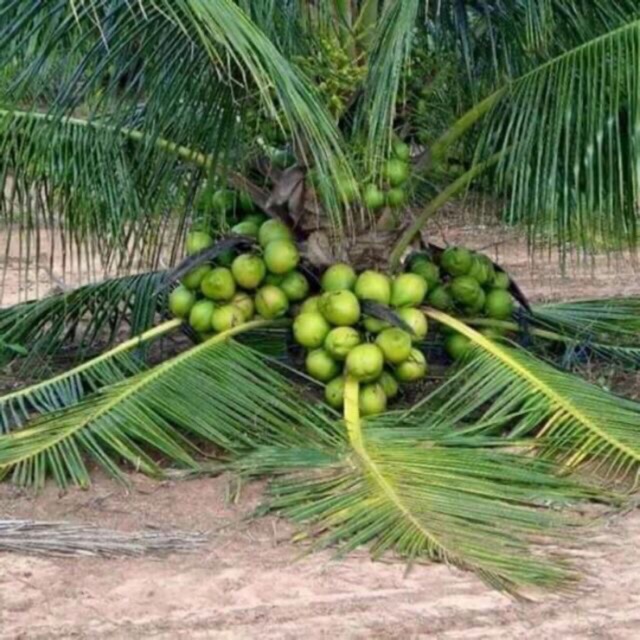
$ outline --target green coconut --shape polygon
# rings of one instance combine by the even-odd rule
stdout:
[[[425,377],[428,369],[426,359],[424,355],[420,350],[413,348],[408,358],[404,361],[396,366],[394,372],[396,379],[405,383],[409,383],[417,381]]]
[[[473,264],[473,255],[469,250],[459,247],[450,247],[444,251],[441,257],[441,266],[446,272],[455,277],[465,275],[469,272]]]
[[[345,388],[345,380],[344,376],[338,376],[332,380],[326,385],[324,394],[326,402],[332,407],[339,410],[343,408]]]
[[[285,275],[279,287],[284,291],[288,298],[292,302],[298,302],[304,300],[309,293],[310,287],[308,280],[300,271],[293,271]]]
[[[196,332],[210,332],[212,327],[212,316],[215,309],[215,303],[210,300],[200,300],[195,303],[191,309],[189,316],[189,323]]]
[[[279,287],[285,278],[286,274],[279,274],[267,273],[263,283],[267,284],[277,286]]]
[[[486,256],[480,255],[474,255],[472,261],[472,266],[467,275],[474,278],[479,284],[483,286],[493,281],[495,273],[493,263]]]
[[[193,306],[196,302],[197,298],[195,293],[183,286],[179,286],[170,293],[169,300],[169,308],[171,313],[178,318],[182,318],[183,319],[188,317]]]
[[[440,270],[438,266],[427,258],[425,257],[420,257],[411,261],[409,269],[411,272],[423,277],[427,283],[430,289],[434,288],[440,281]]]
[[[470,339],[463,335],[458,333],[452,333],[446,336],[444,343],[445,350],[450,357],[454,360],[460,360],[467,356],[473,346]]]
[[[227,189],[219,189],[212,195],[211,206],[213,211],[219,214],[225,214],[231,211],[235,208],[236,200],[235,192]]]
[[[245,216],[243,220],[247,222],[251,222],[257,225],[258,229],[269,219],[266,215],[260,212],[254,212]]]
[[[263,281],[266,275],[266,266],[263,260],[258,256],[250,254],[242,254],[233,261],[231,268],[232,273],[238,285],[245,289],[252,290],[258,288]]]
[[[247,236],[257,239],[259,231],[259,225],[252,221],[245,220],[231,227],[231,232],[236,235],[240,235]]]
[[[361,337],[359,333],[355,328],[351,327],[340,326],[333,329],[328,333],[324,342],[324,349],[335,359],[340,361],[345,360],[350,351],[361,343]]]
[[[469,305],[473,305],[481,294],[482,290],[478,282],[470,276],[458,276],[452,280],[450,287],[451,293],[455,301],[464,306]]]
[[[386,362],[393,365],[398,364],[404,361],[410,356],[412,349],[412,342],[411,337],[407,332],[395,327],[386,329],[379,333],[376,338],[376,344],[382,351]]]
[[[369,382],[378,378],[382,372],[384,364],[384,355],[381,349],[377,345],[371,344],[362,344],[353,348],[349,353],[346,359],[346,370],[350,376],[362,382]]]
[[[371,416],[383,413],[387,407],[387,397],[381,384],[374,383],[364,385],[360,388],[359,395],[359,411],[362,416]]]
[[[216,256],[215,261],[218,266],[224,266],[230,268],[237,254],[235,250],[231,248],[222,251]]]
[[[492,288],[499,289],[508,290],[511,283],[509,275],[503,271],[496,270],[492,284]]]
[[[453,306],[454,302],[450,294],[450,290],[448,285],[439,285],[429,293],[427,297],[427,303],[434,308],[443,311],[449,311]]]
[[[384,165],[384,175],[389,184],[393,187],[398,187],[404,184],[408,180],[410,173],[410,167],[407,162],[396,158],[392,158]]]
[[[488,317],[499,320],[506,320],[512,316],[514,308],[513,299],[510,293],[502,289],[492,289],[487,293],[484,308],[485,313]]]
[[[213,246],[214,241],[211,235],[202,231],[192,231],[187,236],[185,246],[187,255],[192,256],[200,252]]]
[[[255,307],[253,299],[250,295],[245,292],[237,292],[232,298],[230,303],[236,307],[242,312],[245,319],[247,322],[253,318],[255,311]]]
[[[397,380],[391,373],[387,371],[383,371],[380,377],[377,382],[382,386],[386,395],[388,399],[393,399],[398,395],[399,391],[399,385]]]
[[[317,312],[320,313],[320,306],[319,304],[320,300],[320,296],[312,296],[306,299],[300,308],[299,313]]]
[[[311,377],[321,382],[328,382],[340,374],[340,365],[323,349],[316,349],[308,353],[305,360],[305,364],[306,370]]]
[[[184,287],[193,290],[199,290],[203,279],[213,270],[210,264],[204,264],[193,268],[182,278],[181,282]]]
[[[382,208],[385,203],[385,195],[376,184],[369,184],[364,188],[363,198],[364,204],[369,210],[374,211]]]
[[[280,239],[269,242],[264,249],[264,260],[268,270],[272,273],[279,275],[286,274],[296,268],[300,260],[300,255],[296,246],[292,241]]]
[[[407,192],[402,188],[396,187],[388,190],[386,194],[386,201],[388,206],[392,208],[399,208],[405,205],[407,198]]]
[[[319,304],[319,308],[324,317],[332,324],[338,326],[350,326],[355,324],[359,321],[361,313],[360,304],[357,298],[353,292],[346,290],[335,291],[327,292],[322,295]]]
[[[321,286],[324,291],[353,290],[357,279],[357,274],[350,265],[342,263],[338,263],[329,267],[323,274],[321,280]]]
[[[284,316],[287,312],[289,308],[289,302],[287,297],[283,291],[277,287],[272,285],[266,285],[258,290],[255,299],[255,304],[256,310],[261,317],[265,319],[273,319]]]
[[[331,329],[331,327],[323,316],[317,312],[307,312],[297,316],[293,324],[293,332],[296,342],[307,349],[316,349],[322,347]]]
[[[428,322],[424,313],[418,309],[412,308],[403,308],[396,312],[399,318],[403,320],[413,331],[412,342],[418,342],[424,340],[428,332]]]
[[[394,141],[392,149],[394,156],[405,163],[410,160],[411,154],[411,149],[409,145],[401,141]]]
[[[273,241],[278,240],[293,240],[293,235],[290,229],[281,221],[273,219],[269,219],[261,225],[258,236],[259,242],[263,248]]]
[[[239,326],[245,323],[245,319],[244,314],[241,309],[231,304],[228,304],[214,309],[211,320],[213,329],[218,333],[227,331],[234,327]]]
[[[369,316],[365,317],[363,324],[365,328],[369,333],[376,334],[383,330],[391,327],[392,326],[389,322],[385,321]]]
[[[230,269],[223,267],[217,267],[209,272],[202,280],[200,288],[204,296],[212,300],[221,302],[230,300],[236,294],[236,282]]]
[[[395,307],[415,307],[422,303],[427,293],[428,287],[426,280],[421,276],[414,273],[404,273],[397,276],[392,282],[391,305]]]
[[[367,300],[386,305],[390,304],[391,296],[391,279],[386,275],[372,270],[368,270],[359,275],[355,284],[355,294],[361,300]]]
[[[477,297],[472,304],[465,305],[464,310],[465,314],[469,316],[474,316],[480,314],[483,310],[485,306],[486,296],[484,290],[480,289]]]

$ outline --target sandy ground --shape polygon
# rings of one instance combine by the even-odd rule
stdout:
[[[19,491],[7,485],[0,486],[0,518],[27,518],[87,522],[126,531],[152,527],[207,532],[210,542],[195,554],[158,560],[47,559],[0,554],[0,638],[308,638],[432,638],[451,640],[539,638],[564,640],[590,638],[640,638],[640,512],[635,512],[599,530],[593,543],[575,559],[586,575],[579,595],[566,597],[542,596],[534,603],[518,603],[489,589],[473,576],[442,566],[417,567],[407,576],[401,564],[371,562],[364,551],[337,562],[327,553],[301,557],[301,549],[289,542],[292,531],[287,523],[276,519],[245,520],[260,495],[260,484],[244,488],[238,497],[229,477],[158,483],[136,476],[131,492],[98,474],[93,489],[60,495],[52,485],[39,495]],[[539,259],[532,267],[521,239],[498,233],[495,228],[472,226],[462,223],[441,230],[448,242],[463,242],[475,248],[488,247],[512,271],[532,298],[558,299],[606,295],[640,294],[640,285],[627,257],[612,262],[598,257],[593,266],[561,273],[553,262]]]

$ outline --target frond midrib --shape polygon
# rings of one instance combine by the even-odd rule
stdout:
[[[557,407],[557,411],[563,410],[566,415],[571,416],[593,433],[597,435],[614,447],[627,454],[630,458],[640,461],[640,453],[629,447],[603,430],[568,399],[554,391],[550,386],[536,377],[533,373],[509,356],[500,345],[491,341],[462,322],[445,313],[427,307],[425,314],[436,321],[448,326],[462,334],[494,357],[502,362],[520,377],[526,380],[535,388],[548,397],[553,406]],[[548,419],[547,425],[553,420],[559,419],[558,413]]]

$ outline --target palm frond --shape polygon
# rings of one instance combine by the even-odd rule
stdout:
[[[368,544],[375,559],[392,552],[412,563],[434,560],[473,570],[490,585],[514,593],[522,593],[527,587],[562,587],[576,578],[571,569],[551,552],[541,555],[545,545],[532,544],[533,540],[562,541],[566,545],[578,520],[555,511],[554,506],[571,504],[590,495],[589,491],[557,476],[547,463],[502,450],[506,446],[488,438],[462,438],[426,430],[405,430],[401,414],[362,423],[357,412],[357,390],[348,397],[345,414],[348,428],[343,427],[341,447],[306,446],[294,448],[262,447],[235,463],[246,474],[282,474],[271,486],[267,508],[306,525],[313,549],[337,545],[340,555]]]
[[[118,464],[121,460],[149,474],[161,474],[161,465],[150,455],[153,451],[175,464],[194,469],[199,467],[194,457],[199,441],[215,446],[229,454],[241,454],[261,444],[282,445],[299,445],[312,437],[324,439],[323,423],[328,419],[307,403],[298,390],[270,365],[265,357],[245,346],[227,342],[231,336],[267,327],[267,321],[255,321],[218,335],[156,367],[108,387],[65,410],[45,415],[23,428],[0,437],[0,475],[9,475],[19,484],[41,486],[50,474],[61,487],[71,484],[86,486],[90,480],[84,458],[90,458],[118,478],[124,478]]]
[[[426,401],[426,405],[435,400],[441,403],[437,411],[443,424],[456,423],[463,427],[466,423],[471,431],[508,433],[511,438],[536,437],[537,447],[542,454],[557,460],[570,469],[588,462],[598,472],[611,479],[627,479],[628,474],[636,475],[640,469],[640,404],[613,395],[575,376],[557,369],[523,350],[492,341],[460,321],[442,312],[429,309],[425,312],[430,318],[460,333],[469,339],[475,347],[470,363]],[[480,427],[472,426],[479,421]]]
[[[147,365],[146,359],[135,352],[139,348],[180,327],[181,320],[171,320],[121,344],[114,348],[78,366],[47,380],[28,387],[19,389],[0,397],[0,433],[14,429],[33,419],[37,414],[50,413],[78,403],[86,396],[104,387],[112,385],[138,373],[145,369]]]
[[[421,3],[419,0],[406,0],[398,3],[387,3],[381,16],[375,33],[363,98],[360,105],[358,117],[358,126],[366,133],[367,145],[365,160],[368,170],[377,171],[383,159],[388,156],[396,110],[396,104],[406,63],[410,56],[413,39],[413,30]]]
[[[112,344],[122,333],[125,326],[129,326],[129,335],[135,336],[149,329],[154,323],[158,315],[166,306],[166,293],[159,290],[165,276],[163,272],[152,272],[118,278],[114,278],[61,293],[53,294],[40,299],[0,309],[0,338],[4,343],[21,345],[28,353],[22,365],[29,368],[29,373],[34,376],[53,354],[59,354],[66,346],[73,347],[74,351],[84,357],[97,345]],[[21,354],[5,347],[0,353],[0,364],[5,365]]]
[[[603,242],[610,250],[636,246],[639,192],[638,169],[640,165],[640,78],[636,72],[640,59],[640,15],[612,31],[568,51],[515,80],[484,103],[493,107],[484,127],[478,149],[478,159],[504,152],[494,174],[497,187],[509,196],[507,215],[509,221],[526,225],[535,241],[558,244],[565,255],[569,247],[587,250]]]
[[[334,185],[338,176],[350,174],[339,132],[321,102],[304,77],[236,3],[226,0],[213,4],[192,0],[130,3],[126,0],[53,1],[45,6],[11,0],[3,4],[0,32],[0,68],[20,66],[14,82],[1,96],[5,112],[0,128],[4,162],[0,174],[0,183],[11,195],[3,205],[4,220],[31,230],[22,234],[23,250],[31,254],[44,229],[56,229],[60,244],[53,248],[86,252],[91,265],[97,256],[126,265],[132,254],[150,259],[145,268],[154,268],[161,250],[176,237],[200,187],[230,167],[243,167],[249,150],[255,146],[255,133],[245,120],[244,112],[261,100],[266,110],[291,130],[302,159],[312,165]],[[169,154],[157,144],[159,138],[170,140],[175,148],[187,148],[210,159],[206,167],[195,169],[178,154]],[[331,189],[326,206],[336,225],[342,221],[341,196]],[[13,117],[15,108],[41,114],[47,118]],[[123,132],[140,131],[135,145]],[[261,11],[260,25],[268,22]],[[132,244],[143,251],[131,252]]]

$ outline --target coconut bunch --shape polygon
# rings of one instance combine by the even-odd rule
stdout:
[[[487,256],[462,247],[453,246],[437,254],[429,253],[417,253],[412,255],[407,266],[409,271],[420,275],[428,282],[429,290],[424,303],[434,308],[464,318],[482,318],[498,321],[495,326],[490,326],[480,329],[481,333],[493,339],[503,338],[506,332],[499,325],[499,321],[511,320],[517,303],[510,292],[511,282],[509,275],[495,265]],[[455,360],[465,357],[471,346],[470,341],[464,335],[449,332],[444,339],[445,350]]]
[[[333,407],[342,408],[346,376],[360,381],[360,410],[363,415],[382,413],[399,393],[401,385],[417,382],[427,375],[428,363],[418,344],[426,339],[428,328],[426,316],[418,307],[426,305],[464,317],[485,317],[495,320],[506,320],[512,316],[515,302],[509,292],[510,278],[485,256],[460,247],[452,247],[436,253],[415,253],[407,260],[406,271],[394,277],[380,271],[366,270],[359,273],[350,265],[342,263],[332,265],[311,282],[299,267],[301,257],[290,229],[280,221],[251,212],[231,229],[233,233],[254,238],[254,247],[242,252],[232,249],[188,271],[168,298],[172,314],[187,321],[202,340],[259,318],[268,320],[288,316],[293,318],[292,328],[294,340],[304,349],[304,367],[308,375],[325,386],[325,400]],[[214,238],[206,231],[194,230],[187,237],[186,250],[192,257],[214,246]],[[470,346],[466,338],[456,333],[444,334],[444,348],[454,360],[464,357]],[[497,329],[482,329],[493,337],[498,337]]]
[[[303,300],[307,297],[310,287],[307,278],[296,268],[300,260],[300,255],[289,228],[278,220],[266,220],[259,214],[251,214],[231,229],[233,233],[254,237],[259,245],[255,249],[238,255],[231,249],[207,263],[198,265],[184,275],[179,286],[173,290],[169,297],[169,307],[172,314],[187,321],[198,335],[204,339],[214,334],[226,331],[249,321],[257,315],[265,319],[274,319],[286,315],[292,304]],[[195,255],[213,246],[214,238],[205,231],[193,231],[187,238],[186,248],[188,255]]]

